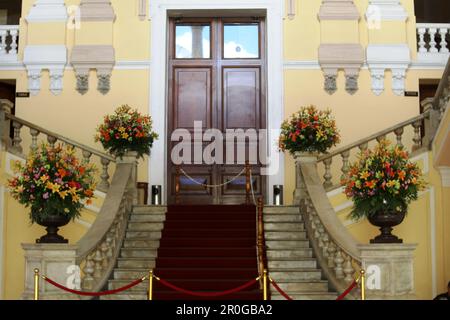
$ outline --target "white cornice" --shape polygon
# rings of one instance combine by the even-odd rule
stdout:
[[[365,16],[368,21],[376,22],[377,20],[390,21],[406,21],[408,18],[408,14],[402,5],[400,0],[370,0]]]

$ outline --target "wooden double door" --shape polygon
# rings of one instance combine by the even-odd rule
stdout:
[[[246,194],[245,160],[250,160],[252,175],[251,183],[256,196],[260,195],[265,188],[265,178],[260,175],[261,159],[257,154],[262,147],[261,130],[266,128],[266,83],[265,26],[263,18],[237,18],[191,19],[170,19],[168,104],[169,108],[168,137],[168,201],[190,204],[239,204],[245,202]],[[245,140],[231,139],[230,131],[239,134],[245,133]],[[207,149],[213,141],[222,148]],[[188,135],[191,139],[186,141],[182,136]],[[254,138],[255,131],[259,135]]]

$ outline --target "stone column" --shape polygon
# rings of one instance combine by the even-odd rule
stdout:
[[[73,289],[79,289],[79,282],[80,280],[78,268],[76,262],[77,245],[55,244],[22,244],[22,247],[25,252],[25,290],[22,295],[22,299],[27,300],[32,300],[34,296],[34,269],[38,268],[41,274],[65,286],[68,286]],[[39,300],[78,300],[79,296],[65,292],[47,283],[41,277],[40,281]]]
[[[372,244],[368,245],[357,245],[361,253],[362,268],[366,270],[366,298],[369,300],[405,300],[416,299],[414,284],[414,254],[417,244]]]
[[[128,191],[131,192],[132,199],[133,201],[133,205],[137,205],[138,203],[137,177],[138,160],[138,156],[137,152],[131,151],[132,152],[128,152],[122,157],[117,157],[116,159],[116,163],[117,165],[126,164],[132,164],[133,166],[131,177],[129,183]]]

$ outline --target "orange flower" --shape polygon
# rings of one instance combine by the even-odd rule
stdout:
[[[373,189],[375,186],[375,180],[370,180],[372,181],[367,181],[365,182],[365,186],[371,189]]]
[[[63,178],[67,176],[67,171],[64,169],[58,169],[58,173],[61,178]]]

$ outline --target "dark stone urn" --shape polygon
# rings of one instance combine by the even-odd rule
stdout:
[[[380,212],[368,218],[368,219],[371,224],[380,228],[381,234],[370,240],[370,243],[403,243],[403,240],[392,234],[393,227],[401,224],[405,217],[406,213],[402,211],[402,212],[391,213],[389,212]]]
[[[51,215],[47,217],[36,221],[40,225],[46,227],[47,234],[38,239],[36,239],[36,243],[68,243],[68,240],[58,234],[59,227],[67,225],[70,221],[70,217],[65,216],[61,215]]]

